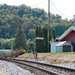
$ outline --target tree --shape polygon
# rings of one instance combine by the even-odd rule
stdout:
[[[31,37],[31,40],[35,38],[35,30],[34,29],[30,29],[28,35],[30,39]]]
[[[43,40],[43,45],[42,43],[43,47],[43,52],[48,52],[48,32],[47,28],[43,28],[42,30],[42,34],[44,39]]]
[[[57,38],[56,37],[55,31],[54,28],[52,32],[53,36],[53,39]]]
[[[31,51],[29,52],[34,51],[34,48],[33,43],[29,43],[28,46],[28,51]]]
[[[43,52],[43,39],[36,39],[36,51],[39,52]],[[36,27],[36,35],[34,36],[38,37],[42,37],[42,31],[41,27]]]
[[[51,33],[49,33],[49,41],[51,41]],[[49,48],[50,50],[49,51],[51,52],[51,44],[49,42]]]
[[[20,24],[16,35],[15,41],[14,44],[15,42],[14,49],[20,49],[21,48],[26,49],[26,43],[25,34],[23,30],[21,25]]]

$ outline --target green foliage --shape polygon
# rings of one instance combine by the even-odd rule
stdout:
[[[11,41],[14,42],[14,38],[11,39],[1,39],[0,40],[0,50],[1,48],[1,40],[2,40],[2,50],[3,48],[6,49],[11,49]]]
[[[44,39],[43,40],[43,45],[42,43],[43,48],[43,52],[48,52],[48,32],[47,28],[43,28],[42,31],[42,35]]]
[[[52,31],[53,37],[54,40],[56,37],[55,30],[53,29]]]
[[[53,54],[75,54],[75,52],[52,52],[54,53],[50,53]]]
[[[25,50],[23,49],[21,49],[19,53],[19,55],[25,54]]]
[[[18,57],[20,55],[25,54],[25,50],[24,49],[20,50],[13,51],[10,53],[2,53],[0,54],[0,58],[7,58],[10,57],[8,58],[13,57],[11,58],[15,57]]]
[[[22,24],[22,25],[25,30],[25,32],[27,36],[26,38],[29,39],[31,35],[30,36],[30,32],[31,30],[29,29],[35,29],[37,24],[38,26],[39,24],[39,26],[43,23],[41,22],[46,20],[46,15],[47,15],[45,11],[42,9],[42,10],[37,8],[31,9],[32,8],[25,5],[17,6],[10,6],[6,4],[2,5],[0,5],[0,27],[1,31],[0,29],[0,35],[2,30],[2,37],[4,38],[8,38],[12,37],[10,36],[15,37],[15,35],[17,31],[18,26],[21,24]],[[30,39],[34,39],[36,37],[34,36]]]
[[[51,34],[51,33],[49,33],[49,41],[51,41],[51,37],[52,39]]]
[[[28,6],[24,5],[18,6],[12,6],[6,4],[0,5],[0,36],[1,34],[0,39],[2,35],[2,39],[3,37],[5,42],[5,39],[10,39],[12,35],[13,38],[15,38],[15,34],[17,33],[17,29],[19,26],[21,24],[23,28],[25,33],[26,33],[26,40],[27,40],[29,41],[29,45],[30,44],[32,40],[32,42],[34,45],[34,47],[36,47],[33,40],[35,40],[35,36],[34,34],[35,34],[35,30],[37,30],[38,28],[36,29],[37,26],[41,27],[39,29],[39,31],[40,33],[37,35],[36,36],[44,36],[42,33],[41,28],[44,28],[48,26],[48,14],[42,9],[36,8],[32,8]],[[56,33],[56,37],[61,35],[61,34],[65,32],[65,30],[66,30],[71,26],[73,25],[73,20],[62,19],[60,15],[56,14],[57,15],[53,14],[50,13],[50,24],[51,22],[50,26],[51,24],[50,29],[50,33],[54,27]],[[11,46],[9,41],[8,41],[4,43],[3,44],[5,48],[12,48],[9,46]],[[38,31],[36,31],[37,34],[38,32]],[[42,41],[41,41],[42,43],[44,42]],[[30,42],[29,39],[31,40]],[[52,36],[51,34],[50,36]],[[50,39],[51,41],[51,38]]]
[[[41,27],[36,27],[36,37],[42,37],[44,39],[36,39],[36,51],[39,52],[47,52],[48,50],[48,32],[47,28],[42,28],[41,30]]]
[[[36,51],[39,52],[43,52],[43,40],[39,39],[36,39]],[[36,32],[35,36],[38,37],[42,37],[42,31],[41,27],[36,27]]]
[[[16,35],[15,42],[14,49],[18,49],[23,48],[21,49],[26,49],[26,41],[24,32],[21,26],[20,24]]]
[[[34,29],[30,29],[28,35],[31,40],[35,38],[35,30]]]
[[[43,40],[36,40],[36,51],[39,52],[43,52]]]
[[[30,51],[34,51],[34,47],[33,43],[30,42],[28,45],[28,50]]]
[[[26,52],[30,52],[35,50],[36,45],[35,42],[35,38],[34,40],[28,39],[27,42],[27,47]]]
[[[34,35],[33,37],[29,34],[32,32],[34,33],[36,26],[39,26],[43,28],[48,26],[48,19],[47,14],[43,9],[33,8],[33,9],[30,7],[25,5],[17,6],[12,6],[5,4],[1,5],[0,6],[0,36],[2,33],[2,37],[5,38],[11,38],[11,36],[14,38],[17,31],[18,26],[21,24],[23,25],[21,26],[25,29],[24,33],[25,32],[27,36],[26,39],[30,39],[28,38],[32,37],[31,39],[32,41],[35,37]],[[51,19],[50,18],[51,22],[51,26],[50,26],[52,30],[54,27],[56,34],[56,36],[60,35],[59,36],[67,29],[71,26],[73,25],[73,20],[68,21],[67,19],[63,20],[58,14],[56,15],[50,13]],[[62,29],[60,32],[60,28]]]

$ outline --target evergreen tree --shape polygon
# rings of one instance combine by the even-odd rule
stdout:
[[[38,25],[36,28],[36,32],[35,36],[38,37]]]
[[[15,41],[14,44],[15,42],[14,49],[20,49],[21,48],[26,49],[26,43],[25,34],[23,30],[21,25],[20,24],[16,35]]]
[[[49,41],[51,41],[51,37],[52,39],[51,34],[51,33],[49,33]]]
[[[49,41],[51,41],[51,33],[49,33]],[[51,44],[49,42],[49,48],[50,50],[49,51],[51,52]]]
[[[36,39],[36,51],[39,52],[43,52],[43,39]],[[36,37],[42,37],[42,31],[41,27],[36,27]]]
[[[39,52],[48,52],[48,32],[47,28],[36,27],[36,37],[43,37],[43,39],[36,39],[36,51]]]
[[[56,37],[55,30],[53,29],[52,31],[53,37],[54,40]]]
[[[44,39],[43,40],[43,48],[44,46],[43,52],[48,52],[48,32],[47,28],[43,28],[42,30],[42,34]]]

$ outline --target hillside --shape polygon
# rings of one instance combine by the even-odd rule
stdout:
[[[30,48],[30,44],[31,42],[34,46],[34,50],[36,46],[35,45],[35,32],[36,26],[38,26],[42,28],[48,27],[48,15],[46,11],[45,13],[45,10],[37,8],[32,8],[28,6],[24,5],[18,6],[12,6],[5,4],[1,5],[0,3],[0,38],[2,37],[4,42],[3,43],[3,47],[8,49],[11,48],[11,38],[12,38],[14,39],[18,28],[20,24],[21,24],[23,28],[26,35],[27,44],[27,48],[30,49],[32,48]],[[70,21],[66,19],[63,20],[60,15],[57,14],[57,15],[50,13],[50,24],[51,22],[50,27],[50,31],[52,35],[52,30],[55,29],[56,36],[58,37],[67,29],[71,26],[73,25],[73,20],[70,20]],[[50,37],[53,38],[53,36]],[[0,47],[1,49],[1,45]]]
[[[46,12],[42,9],[36,8],[32,8],[28,6],[24,5],[18,6],[12,6],[5,4],[1,5],[0,6],[0,36],[2,33],[2,37],[4,38],[8,38],[12,37],[10,36],[15,37],[16,32],[19,25],[20,24],[22,24],[24,30],[26,34],[26,38],[28,39],[31,38],[29,39],[33,39],[35,38],[35,34],[34,34],[36,26],[41,26],[43,29],[43,27],[47,27],[48,25],[48,16]],[[51,32],[53,28],[54,28],[56,32],[56,36],[60,35],[59,36],[68,28],[72,25],[73,25],[73,24],[72,20],[68,21],[67,19],[64,20],[57,14],[58,15],[50,14],[50,17],[51,21],[50,19],[51,25],[50,31],[51,29]],[[61,29],[60,33],[58,30],[60,30]]]

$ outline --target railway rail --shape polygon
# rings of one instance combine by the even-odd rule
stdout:
[[[45,63],[32,61],[19,59],[10,59],[4,58],[0,58],[0,60],[4,60],[17,63],[18,65],[24,68],[28,68],[29,69],[37,75],[75,75],[75,69],[68,68],[54,65],[50,64],[47,64]]]

